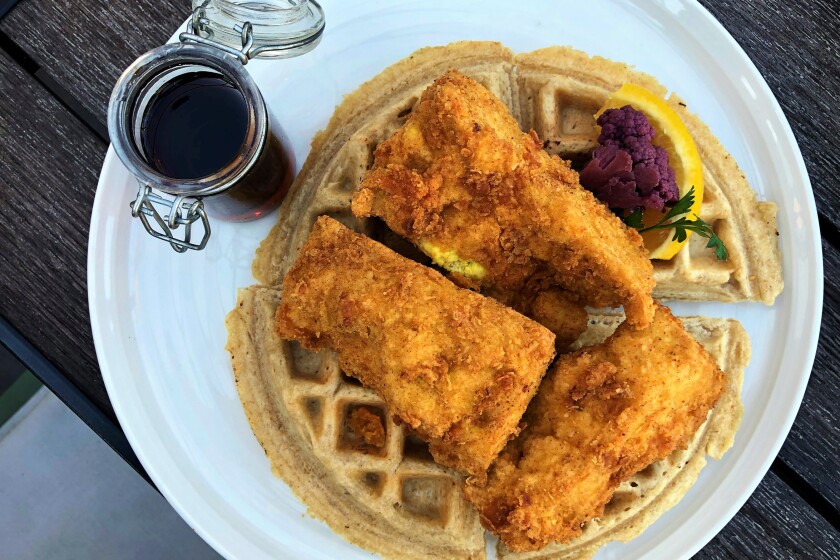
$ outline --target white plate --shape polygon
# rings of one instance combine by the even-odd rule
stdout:
[[[801,155],[781,110],[759,73],[724,28],[694,1],[540,1],[478,0],[451,2],[420,0],[343,2],[323,0],[328,22],[322,45],[308,55],[288,61],[257,61],[247,65],[292,139],[299,163],[305,159],[313,133],[324,126],[342,95],[417,48],[466,39],[497,39],[517,51],[566,44],[638,66],[678,92],[702,117],[732,153],[761,197],[778,203],[786,289],[771,309],[757,304],[674,304],[675,312],[739,318],[752,338],[753,356],[744,384],[745,416],[734,447],[721,462],[711,462],[686,497],[633,542],[606,546],[597,558],[687,558],[710,540],[744,503],[764,475],[791,427],[809,376],[817,341],[822,305],[822,257],[814,201]],[[265,455],[250,430],[238,398],[225,345],[224,315],[234,306],[236,289],[253,283],[250,267],[255,248],[275,221],[273,216],[247,225],[216,224],[207,250],[180,255],[146,234],[139,222],[130,219],[129,206],[138,186],[110,149],[102,169],[91,221],[88,268],[90,313],[98,358],[111,402],[137,455],[161,492],[195,530],[227,558],[370,558],[370,554],[343,541],[320,522],[304,516],[305,508],[270,471]]]

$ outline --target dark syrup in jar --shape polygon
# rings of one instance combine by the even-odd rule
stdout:
[[[250,120],[248,105],[240,90],[221,74],[198,71],[183,74],[171,80],[158,91],[148,105],[142,120],[141,131],[142,149],[149,164],[158,172],[173,179],[197,179],[214,174],[234,162],[247,148],[244,144]],[[261,152],[251,169],[232,186],[220,193],[204,198],[206,209],[211,216],[230,221],[242,221],[254,219],[278,206],[293,180],[294,161],[285,133],[269,114],[267,136]]]
[[[248,107],[240,91],[221,75],[205,72],[192,72],[178,76],[161,88],[150,103],[143,118],[141,138],[143,149],[149,162],[158,172],[174,179],[197,179],[214,173],[231,163],[242,148],[248,125]]]
[[[269,113],[267,136],[262,151],[254,165],[238,183],[222,195],[206,198],[208,211],[212,216],[231,221],[244,221],[255,219],[279,206],[294,180],[295,159],[288,140],[282,128]]]

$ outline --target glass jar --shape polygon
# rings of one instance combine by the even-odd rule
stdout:
[[[117,156],[141,184],[137,198],[131,205],[132,216],[139,217],[149,234],[166,241],[178,252],[204,249],[210,237],[210,217],[227,221],[245,221],[258,218],[278,206],[293,180],[295,163],[290,144],[279,122],[274,118],[244,65],[255,56],[282,58],[300,55],[316,47],[324,30],[324,17],[319,5],[313,0],[264,1],[194,0],[194,14],[179,42],[157,48],[138,58],[120,77],[111,96],[108,113],[109,134]]]

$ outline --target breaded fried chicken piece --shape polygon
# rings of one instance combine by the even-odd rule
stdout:
[[[284,281],[282,300],[276,315],[277,332],[283,338],[294,339],[310,350],[330,348],[338,352],[340,368],[380,395],[394,414],[430,444],[430,451],[437,462],[479,479],[507,441],[519,431],[519,421],[554,355],[554,337],[546,328],[487,297],[458,287],[433,270],[405,258],[369,238],[353,232],[333,219],[323,216],[317,219],[309,238]]]
[[[580,534],[582,524],[601,514],[619,484],[650,464],[687,445],[688,441],[705,420],[724,388],[724,376],[710,356],[687,332],[665,306],[657,306],[654,322],[645,329],[632,329],[623,323],[607,341],[558,358],[524,416],[527,427],[502,452],[489,471],[486,487],[468,481],[465,488],[466,498],[478,509],[483,525],[514,551],[536,550],[553,541],[567,541]]]
[[[353,196],[352,209],[357,216],[379,216],[395,231],[413,243],[470,287],[490,287],[503,292],[522,291],[536,274],[574,294],[581,304],[597,307],[624,307],[630,324],[642,328],[653,319],[652,267],[639,234],[630,228],[579,184],[578,176],[567,163],[543,151],[535,133],[524,134],[504,104],[483,86],[453,70],[440,77],[424,92],[404,126],[376,149],[374,165]]]

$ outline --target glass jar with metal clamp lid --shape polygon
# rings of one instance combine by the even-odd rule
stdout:
[[[178,43],[165,45],[144,54],[126,69],[113,90],[108,111],[109,135],[116,154],[141,185],[136,199],[131,203],[131,214],[139,218],[150,235],[168,242],[178,252],[204,249],[210,237],[210,217],[226,221],[245,221],[255,219],[277,207],[294,178],[294,157],[283,129],[272,114],[245,66],[253,57],[286,58],[310,52],[319,42],[326,24],[321,6],[313,0],[193,0],[193,15]]]

